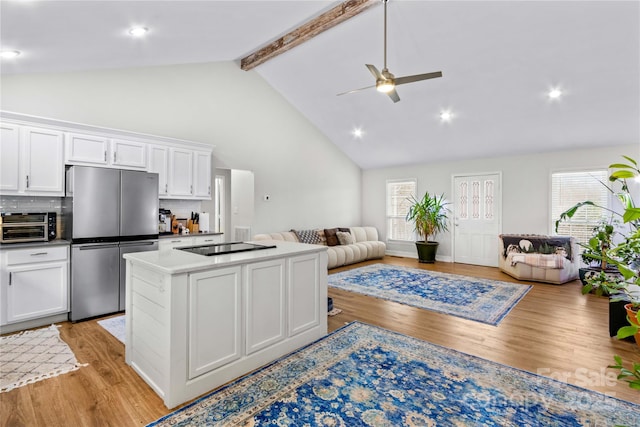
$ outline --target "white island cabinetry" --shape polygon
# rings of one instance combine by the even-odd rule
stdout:
[[[126,361],[162,398],[167,407],[171,408],[207,392],[320,338],[327,334],[327,247],[289,242],[277,242],[275,248],[208,257],[177,250],[148,252],[124,255],[127,262],[127,316]]]

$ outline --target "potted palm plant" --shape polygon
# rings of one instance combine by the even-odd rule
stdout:
[[[430,239],[435,237],[438,233],[443,232],[448,230],[448,224],[449,202],[445,201],[444,194],[439,196],[426,192],[422,199],[416,199],[413,195],[409,199],[411,205],[406,216],[406,220],[414,223],[416,233],[424,240],[415,241],[418,254],[419,262],[426,263],[434,263],[439,243]]]

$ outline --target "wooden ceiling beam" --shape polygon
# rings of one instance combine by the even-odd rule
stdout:
[[[370,7],[381,2],[381,0],[347,0],[329,10],[263,47],[249,54],[240,61],[241,69],[247,71],[311,39],[321,33],[359,14]]]

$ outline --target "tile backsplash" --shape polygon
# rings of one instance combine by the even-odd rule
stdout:
[[[201,212],[202,208],[202,203],[198,200],[167,200],[161,199],[159,203],[159,207],[164,209],[168,209],[178,218],[189,218],[192,211],[193,212]]]
[[[62,208],[62,202],[63,198],[59,197],[40,197],[18,196],[0,196],[0,211],[12,213],[15,212],[55,212],[60,215]]]

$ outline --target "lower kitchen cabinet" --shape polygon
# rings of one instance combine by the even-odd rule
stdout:
[[[68,246],[60,246],[54,247],[44,246],[25,249],[16,249],[4,250],[1,257],[2,283],[0,290],[0,325],[4,325],[31,320],[68,312],[69,306],[69,282],[68,277],[69,259]]]

